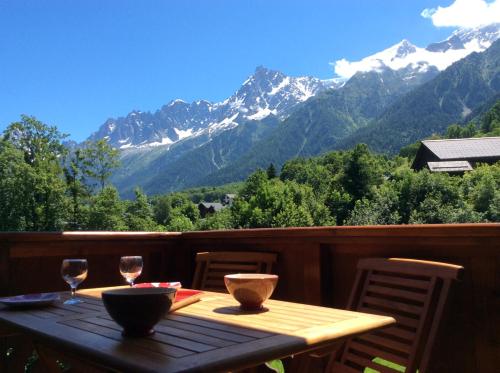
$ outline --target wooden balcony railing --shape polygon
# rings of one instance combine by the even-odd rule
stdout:
[[[174,233],[107,233],[85,232],[43,233],[0,233],[0,295],[9,295],[34,292],[64,290],[68,287],[61,279],[59,270],[62,259],[66,257],[86,257],[89,262],[89,275],[82,287],[112,286],[123,282],[117,269],[120,255],[138,254],[144,257],[145,269],[138,281],[158,281],[179,280],[189,287],[193,278],[195,253],[201,251],[262,251],[278,253],[278,262],[274,271],[281,276],[274,298],[341,308],[345,307],[354,278],[356,262],[363,257],[407,257],[455,263],[465,267],[464,280],[454,286],[436,343],[431,366],[435,372],[497,372],[500,362],[500,224],[459,224],[455,225],[426,225],[267,229]]]

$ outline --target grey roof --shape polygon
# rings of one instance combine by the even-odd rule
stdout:
[[[484,158],[495,157],[500,157],[500,137],[484,137],[482,138],[450,139],[442,140],[425,140],[421,142],[433,153],[439,158],[443,160],[462,159]]]
[[[203,205],[206,209],[210,209],[208,208],[213,207],[214,211],[218,211],[224,208],[224,207],[225,206],[220,203],[214,202],[215,203],[204,202],[200,202],[199,206],[200,205]]]
[[[473,169],[468,161],[444,161],[442,162],[428,162],[427,164],[431,172],[455,172],[470,171]]]

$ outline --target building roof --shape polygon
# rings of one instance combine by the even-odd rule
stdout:
[[[209,209],[212,207],[215,210],[213,211],[218,211],[224,208],[224,205],[220,204],[222,203],[212,202],[200,202],[199,205],[203,205],[204,208]]]
[[[428,167],[431,172],[457,172],[470,171],[473,169],[471,165],[468,161],[443,161],[441,162],[427,162]]]
[[[421,143],[425,146],[441,160],[466,159],[500,157],[500,137],[485,137],[481,138],[450,139],[440,140],[425,140]]]

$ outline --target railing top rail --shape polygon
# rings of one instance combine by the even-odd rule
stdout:
[[[384,236],[388,235],[401,237],[412,236],[446,237],[451,235],[456,236],[474,237],[489,236],[500,237],[500,223],[477,223],[473,224],[452,224],[398,225],[362,226],[301,227],[291,228],[269,228],[206,231],[186,232],[182,233],[183,238],[188,238],[255,237],[263,238],[270,237],[276,238],[285,237],[302,237],[306,238],[323,237],[335,237]]]
[[[21,242],[26,241],[88,241],[97,240],[101,241],[110,240],[159,240],[166,239],[235,238],[250,238],[254,237],[265,238],[299,237],[303,238],[368,237],[388,236],[395,237],[411,237],[415,236],[438,237],[500,237],[500,223],[476,223],[472,224],[446,224],[404,225],[356,226],[302,227],[245,229],[182,232],[131,232],[77,231],[53,232],[0,232],[0,240]]]
[[[128,232],[88,231],[65,231],[63,232],[0,232],[0,239],[3,240],[28,241],[52,241],[59,240],[64,241],[73,240],[77,241],[88,240],[125,240],[166,239],[181,237],[181,232]]]

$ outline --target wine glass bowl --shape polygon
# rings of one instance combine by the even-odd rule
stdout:
[[[83,282],[86,278],[88,273],[88,263],[86,259],[64,259],[61,266],[61,275],[64,281],[70,285],[71,291],[71,298],[65,301],[64,304],[75,304],[83,302],[76,297],[76,290],[79,284]]]
[[[121,274],[129,285],[132,287],[134,284],[135,279],[141,275],[143,266],[143,260],[141,256],[124,256],[120,258],[119,270]]]

